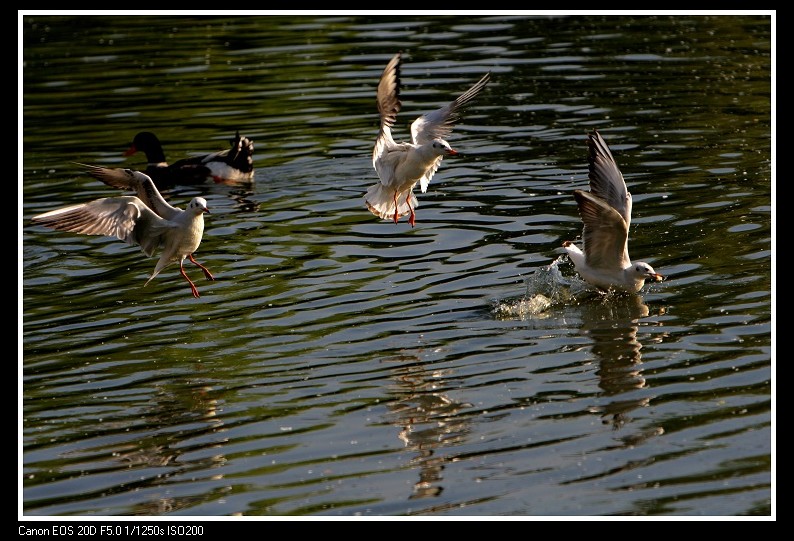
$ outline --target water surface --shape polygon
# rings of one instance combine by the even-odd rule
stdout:
[[[23,16],[20,22],[22,57],[20,236],[20,516],[28,516],[598,516],[772,516],[774,507],[773,310],[772,22],[769,16],[150,16]],[[212,208],[197,257],[218,279],[209,283],[190,265],[186,267],[202,295],[196,300],[174,266],[143,287],[156,262],[118,240],[51,231],[31,224],[33,214],[117,193],[84,174],[74,162],[142,168],[144,156],[121,156],[137,131],[157,132],[170,160],[224,148],[236,129],[255,140],[256,179],[252,187],[177,186],[164,194],[178,206],[201,194]],[[449,140],[462,156],[445,160],[419,201],[416,228],[369,214],[361,196],[377,179],[370,157],[379,126],[374,89],[387,60],[398,50],[404,51],[402,102],[394,138],[406,139],[413,118],[447,103],[490,70],[493,79],[467,110]],[[586,133],[596,127],[607,140],[635,199],[630,251],[668,278],[630,296],[587,294],[560,246],[582,234],[572,190],[587,187]],[[525,305],[538,293],[550,301],[539,308]]]

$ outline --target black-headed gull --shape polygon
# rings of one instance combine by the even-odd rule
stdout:
[[[124,155],[129,156],[139,151],[144,152],[148,161],[145,173],[151,177],[157,186],[161,188],[180,184],[185,185],[200,184],[210,180],[216,183],[227,184],[250,183],[254,177],[253,158],[254,146],[252,140],[237,133],[231,141],[231,147],[217,152],[186,158],[168,165],[160,140],[154,133],[145,131],[137,133]]]
[[[380,115],[381,125],[373,153],[373,165],[380,179],[378,183],[368,188],[365,197],[366,206],[375,215],[383,219],[393,219],[396,224],[401,216],[410,215],[409,224],[415,225],[415,212],[418,202],[413,192],[414,186],[419,183],[423,194],[444,156],[453,156],[458,154],[445,139],[450,135],[454,124],[459,118],[461,108],[474,98],[490,80],[490,72],[486,73],[478,82],[452,102],[439,109],[419,117],[411,125],[412,142],[396,143],[390,131],[402,106],[399,98],[401,53],[397,53],[388,63],[381,76],[377,90],[377,104]]]
[[[584,224],[582,237],[584,252],[570,241],[565,241],[563,245],[578,272],[584,280],[602,289],[616,289],[628,292],[639,292],[646,280],[662,281],[663,277],[645,262],[631,262],[628,251],[628,233],[631,220],[632,196],[628,191],[623,177],[607,145],[599,133],[595,130],[588,137],[590,191],[574,190],[574,196],[578,204],[579,213]]]
[[[194,197],[184,211],[167,203],[157,190],[151,178],[142,172],[126,169],[114,169],[87,165],[89,174],[113,187],[135,190],[139,195],[104,198],[47,212],[33,217],[32,222],[57,230],[92,235],[113,236],[131,245],[139,245],[146,256],[151,256],[158,247],[162,247],[162,252],[153,272],[144,287],[168,265],[179,262],[180,273],[188,282],[194,297],[200,296],[195,285],[186,274],[182,263],[186,257],[201,269],[208,280],[215,280],[207,268],[195,260],[193,255],[201,243],[204,227],[204,213],[209,211],[206,200],[201,197]]]

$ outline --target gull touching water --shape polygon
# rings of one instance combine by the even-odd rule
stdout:
[[[200,297],[199,292],[184,270],[183,262],[186,257],[201,269],[208,280],[215,280],[209,270],[195,260],[193,254],[198,248],[202,239],[204,227],[204,213],[209,211],[206,200],[201,197],[194,197],[184,211],[167,203],[156,188],[151,178],[144,173],[128,169],[115,169],[93,166],[86,166],[90,175],[113,187],[135,190],[138,195],[104,198],[47,212],[33,217],[32,222],[57,230],[92,235],[113,236],[131,245],[139,245],[146,256],[151,256],[158,247],[162,247],[162,252],[153,272],[144,287],[168,265],[178,262],[180,266],[180,274],[189,282],[193,297]]]
[[[399,98],[401,53],[397,53],[388,63],[381,76],[377,90],[377,104],[380,115],[381,125],[373,153],[373,165],[380,179],[378,183],[368,188],[365,197],[367,207],[375,215],[383,219],[393,219],[396,224],[401,216],[409,215],[409,223],[415,226],[415,212],[418,202],[413,192],[414,186],[419,183],[423,194],[444,156],[454,156],[458,154],[445,139],[450,135],[454,124],[460,117],[460,110],[484,88],[490,79],[490,72],[486,73],[478,82],[452,102],[439,109],[419,117],[411,125],[412,142],[396,143],[390,131],[396,121],[396,117],[402,106]]]
[[[623,177],[606,143],[596,129],[588,137],[590,191],[573,190],[583,224],[583,251],[570,241],[565,241],[563,245],[579,274],[588,282],[602,289],[615,289],[627,292],[639,292],[646,280],[662,281],[663,277],[645,262],[631,262],[628,251],[628,233],[631,220],[632,196],[628,191]]]

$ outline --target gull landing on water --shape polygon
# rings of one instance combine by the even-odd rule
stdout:
[[[607,145],[599,133],[595,130],[588,137],[590,191],[573,190],[583,224],[583,251],[570,241],[565,241],[563,245],[577,270],[584,280],[602,289],[614,289],[636,293],[642,288],[646,280],[661,281],[665,278],[644,262],[631,262],[628,251],[628,232],[631,220],[632,198],[628,191],[623,177]]]
[[[395,143],[391,131],[402,103],[399,98],[401,53],[397,53],[388,63],[381,76],[377,91],[377,104],[382,125],[373,150],[373,165],[380,179],[378,183],[368,188],[365,197],[366,206],[375,215],[383,219],[393,219],[396,224],[401,216],[409,215],[409,224],[415,226],[415,212],[418,202],[413,192],[414,186],[419,183],[423,194],[444,156],[454,156],[458,154],[445,139],[450,135],[455,122],[460,119],[460,110],[484,88],[490,79],[490,72],[486,73],[478,82],[452,102],[439,109],[419,117],[411,125],[412,143]]]
[[[193,297],[200,297],[199,292],[184,270],[183,262],[186,257],[201,269],[208,280],[215,280],[209,270],[195,260],[193,254],[198,248],[203,237],[204,223],[203,214],[209,212],[206,200],[201,197],[194,197],[184,211],[167,203],[156,188],[151,178],[143,173],[127,169],[113,169],[86,165],[89,174],[111,186],[123,189],[135,190],[139,196],[127,196],[104,198],[47,212],[33,217],[32,222],[57,230],[83,234],[113,236],[131,245],[139,245],[146,256],[151,256],[158,247],[162,248],[161,255],[152,274],[146,282],[144,287],[168,265],[178,262],[180,266],[180,274],[189,282]]]

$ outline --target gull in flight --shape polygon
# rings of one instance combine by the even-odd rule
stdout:
[[[194,297],[200,296],[195,285],[186,274],[182,263],[186,257],[201,269],[208,280],[215,280],[207,268],[195,260],[193,254],[198,248],[202,239],[204,227],[204,214],[209,212],[206,200],[201,197],[194,197],[184,211],[167,203],[156,188],[151,178],[142,172],[126,169],[114,169],[95,166],[86,166],[90,175],[113,187],[136,191],[138,196],[125,196],[104,198],[47,212],[33,217],[31,222],[57,230],[92,235],[113,236],[131,245],[139,245],[146,256],[151,256],[158,247],[162,248],[161,255],[152,274],[146,282],[144,287],[168,265],[179,262],[180,273],[188,282]]]
[[[583,250],[567,240],[563,245],[578,272],[584,280],[604,290],[614,289],[636,293],[642,288],[646,280],[661,282],[664,278],[645,262],[631,262],[628,251],[628,233],[631,220],[632,196],[628,191],[623,177],[606,143],[596,129],[588,136],[589,160],[589,181],[590,191],[573,190],[583,224]]]
[[[423,194],[444,156],[454,156],[458,154],[445,139],[450,135],[454,124],[460,117],[460,109],[473,99],[486,85],[490,79],[490,72],[486,73],[478,82],[452,102],[439,109],[418,117],[411,125],[412,142],[396,143],[390,133],[402,104],[399,98],[401,53],[397,53],[388,63],[381,76],[377,90],[377,104],[380,115],[381,125],[373,153],[373,165],[381,181],[368,188],[365,197],[366,206],[375,215],[383,219],[393,219],[396,224],[401,216],[409,215],[409,224],[415,226],[415,212],[418,202],[413,192],[414,186],[419,183]]]

